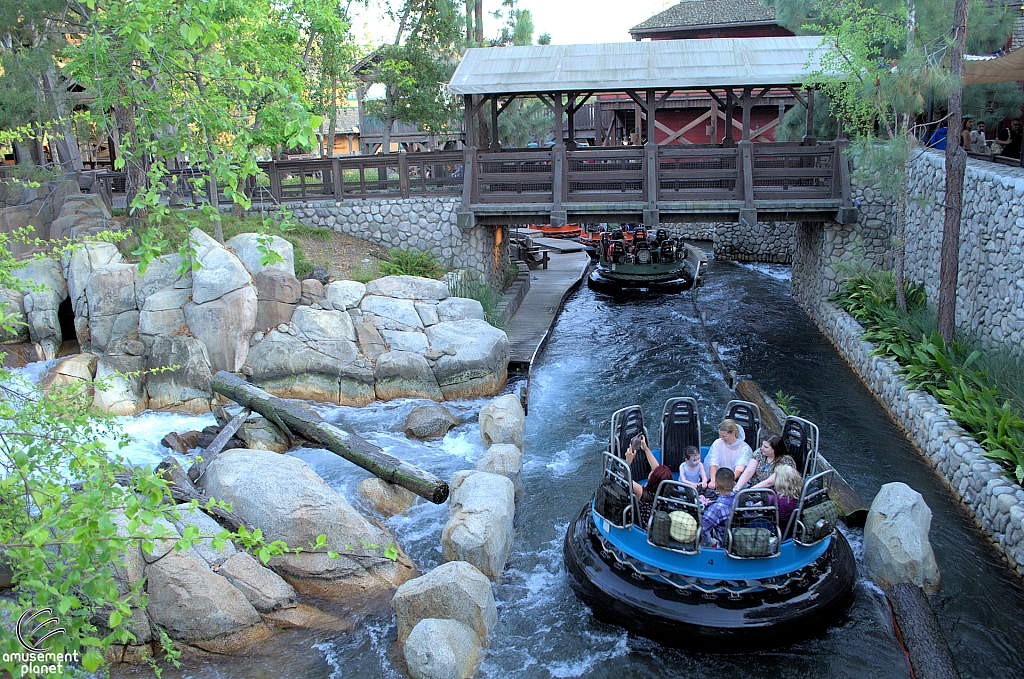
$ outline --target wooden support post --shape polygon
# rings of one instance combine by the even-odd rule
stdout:
[[[566,110],[566,105],[563,101],[561,92],[553,94],[555,119],[554,131],[555,135],[552,164],[552,210],[550,222],[553,226],[563,226],[567,220],[563,206],[567,187],[565,180],[566,149],[565,145],[563,116]]]
[[[712,144],[718,145],[718,100],[712,97],[711,108],[711,113],[710,132],[709,136],[711,145]]]
[[[445,503],[449,494],[448,484],[430,473],[408,464],[359,437],[319,418],[314,412],[293,401],[275,397],[231,373],[220,371],[211,380],[211,389],[265,416],[283,429],[287,429],[310,441],[316,442],[332,452],[369,471],[385,481],[397,484],[436,504]]]
[[[605,140],[603,120],[603,111],[599,97],[594,104],[595,143],[596,146],[603,146]]]
[[[723,147],[731,148],[737,146],[734,137],[733,126],[735,103],[735,97],[731,88],[726,91],[726,102],[725,135],[722,143]]]
[[[645,169],[644,182],[645,196],[647,205],[644,215],[645,226],[649,228],[657,228],[657,205],[659,189],[658,172],[658,147],[656,141],[656,114],[657,104],[654,90],[646,90],[645,108],[647,114],[646,137],[644,160]]]
[[[496,95],[491,97],[491,138],[490,147],[492,151],[496,151],[500,150],[499,144],[497,123],[499,114],[498,107],[498,98]]]
[[[332,174],[334,190],[334,197],[335,201],[339,202],[344,200],[344,180],[342,172],[341,164],[339,159],[332,159]]]
[[[409,178],[408,157],[408,153],[399,153],[398,164],[399,185],[401,198],[406,199],[410,197],[410,185]]]
[[[814,88],[808,88],[806,98],[805,129],[805,134],[802,139],[802,144],[806,146],[813,146],[817,143],[813,133],[814,103]]]
[[[464,95],[465,145],[463,151],[463,183],[462,202],[458,218],[460,226],[464,224],[468,227],[473,220],[470,206],[476,197],[477,186],[476,181],[476,138],[474,122],[474,104],[472,95]]]
[[[271,195],[278,203],[282,202],[280,173],[279,173],[276,161],[271,160],[269,164],[268,171]]]
[[[751,128],[752,88],[744,88],[741,101],[742,113],[742,141],[750,141]]]
[[[568,150],[576,150],[575,129],[575,114],[577,109],[575,103],[577,94],[572,93],[567,96],[567,117],[566,121],[567,127],[567,135],[566,146]]]
[[[741,166],[741,174],[743,185],[744,207],[750,209],[754,208],[753,165],[753,143],[749,140],[744,140],[739,143]]]

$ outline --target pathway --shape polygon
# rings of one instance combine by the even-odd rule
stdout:
[[[511,345],[511,358],[508,369],[528,369],[546,339],[565,300],[584,278],[591,258],[584,252],[563,253],[551,252],[548,269],[537,268],[530,271],[531,277],[530,289],[518,310],[511,320],[506,331]]]

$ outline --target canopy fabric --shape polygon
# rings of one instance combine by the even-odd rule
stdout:
[[[1024,46],[998,57],[973,56],[969,55],[965,57],[963,82],[965,85],[990,84],[1003,82],[1024,81]]]
[[[789,86],[802,84],[809,72],[819,68],[817,53],[821,45],[821,36],[792,36],[786,37],[731,38],[652,41],[574,45],[558,45],[468,49],[448,85],[450,94],[461,95],[562,92],[620,92],[626,89],[697,89],[733,86]]]

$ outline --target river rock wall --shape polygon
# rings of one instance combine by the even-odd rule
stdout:
[[[386,248],[414,249],[431,254],[444,264],[468,270],[475,278],[494,283],[502,282],[509,263],[508,227],[479,225],[464,230],[457,225],[456,213],[460,198],[436,198],[387,199],[313,203],[291,206],[292,213],[299,221],[313,226],[324,227],[362,239]]]
[[[1003,345],[1024,356],[1024,200],[1024,169],[970,159],[965,173],[960,245],[958,289],[956,319],[958,327],[972,329],[986,346]],[[924,151],[908,165],[909,206],[906,233],[906,272],[908,279],[924,282],[930,302],[935,303],[938,297],[940,251],[944,216],[945,174],[943,153]]]
[[[987,532],[1015,570],[1024,576],[1024,488],[1010,480],[1000,466],[984,457],[982,448],[931,395],[911,387],[903,376],[897,373],[898,365],[890,359],[871,355],[875,345],[862,339],[863,329],[849,314],[828,303],[813,306],[812,318],[879,399],[894,419],[937,470],[950,489],[966,506],[980,527]]]

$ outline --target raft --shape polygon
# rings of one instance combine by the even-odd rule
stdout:
[[[638,527],[636,498],[620,513],[609,509],[618,491],[611,487],[638,478],[643,486],[650,469],[647,460],[634,459],[632,465],[625,464],[624,451],[634,436],[645,430],[641,408],[634,406],[615,412],[608,452],[602,454],[602,479],[597,492],[568,527],[564,542],[564,559],[572,589],[598,619],[667,646],[707,652],[740,652],[784,646],[820,634],[842,619],[853,600],[856,566],[852,550],[837,526],[839,517],[827,495],[833,471],[817,469],[817,427],[803,418],[787,417],[783,436],[805,479],[798,507],[786,525],[779,524],[770,489],[745,489],[737,493],[722,545],[708,546],[699,531],[702,509],[696,488],[677,477],[685,446],[700,445],[700,432],[696,398],[677,398],[667,401],[662,416],[661,448],[652,451],[656,460],[674,470],[673,480],[660,483],[648,525]],[[761,416],[752,402],[731,401],[725,414],[738,422],[746,440],[758,442]],[[667,515],[674,518],[669,538],[655,525]],[[689,514],[681,524],[696,529],[689,533],[676,532],[675,518]]]

